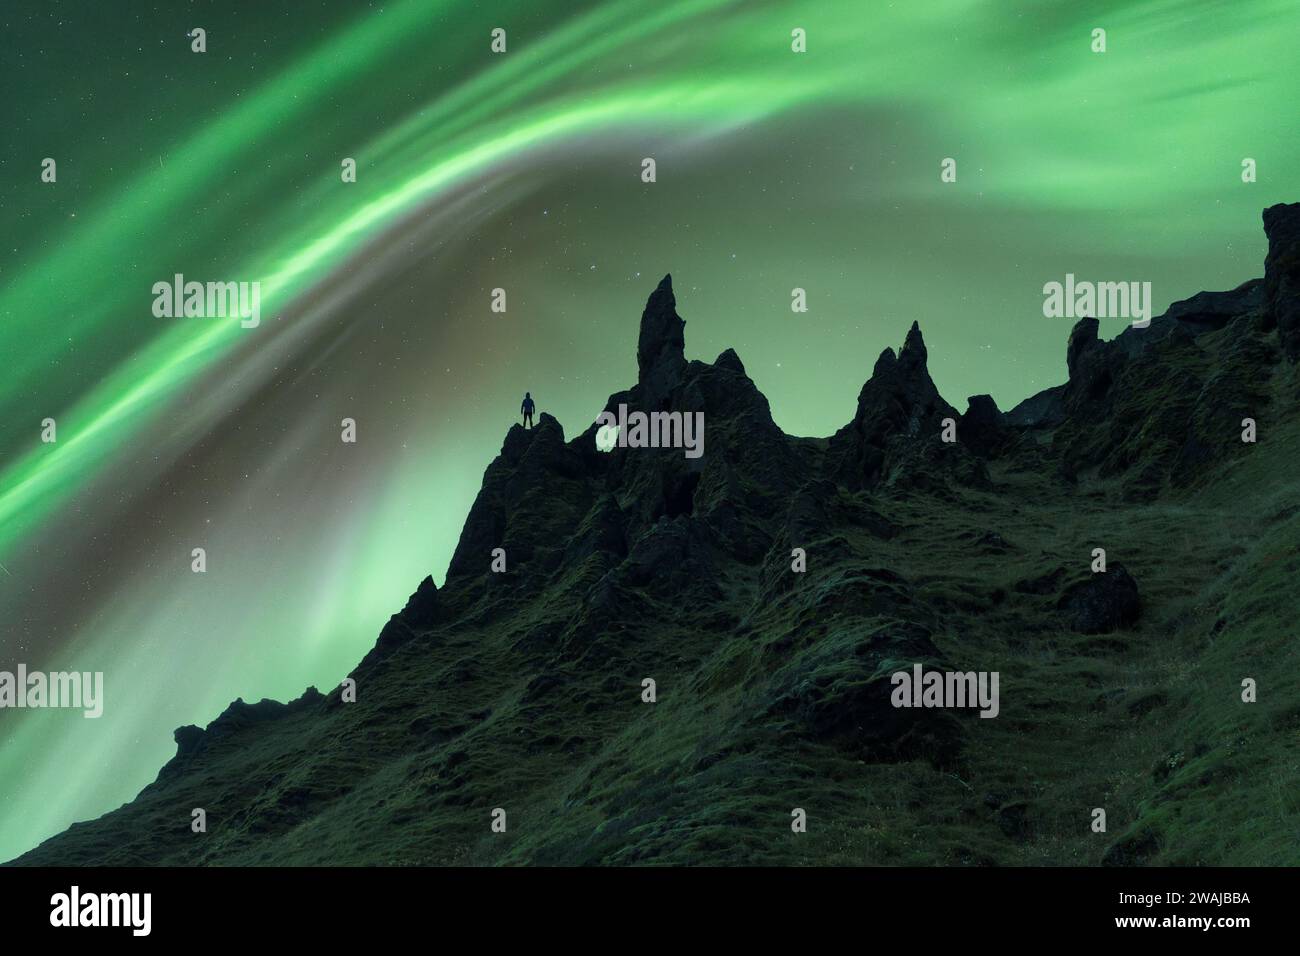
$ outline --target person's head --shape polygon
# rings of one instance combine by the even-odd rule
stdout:
[[[529,392],[526,392],[525,397],[527,399],[529,399],[531,397]]]

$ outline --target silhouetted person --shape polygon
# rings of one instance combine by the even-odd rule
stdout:
[[[523,416],[525,428],[531,428],[535,405],[529,393],[527,391],[521,406],[521,412]]]

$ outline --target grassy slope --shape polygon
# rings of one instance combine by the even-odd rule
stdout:
[[[716,608],[650,606],[672,624],[616,629],[583,646],[558,646],[552,634],[573,609],[560,588],[495,627],[463,625],[401,647],[371,679],[386,682],[381,702],[363,682],[359,703],[326,710],[312,707],[225,740],[124,809],[72,830],[25,860],[250,864],[754,863],[767,864],[1096,864],[1118,843],[1121,863],[1300,864],[1300,663],[1294,629],[1300,602],[1292,585],[1300,559],[1300,433],[1294,369],[1281,368],[1265,388],[1272,396],[1258,445],[1237,447],[1198,488],[1144,504],[1121,503],[1119,485],[1093,478],[1071,492],[1030,462],[992,468],[997,492],[965,490],[947,503],[916,494],[873,501],[903,532],[889,541],[855,528],[809,548],[809,569],[784,599],[751,609],[759,588],[759,569],[732,565],[723,581],[740,628],[707,627]],[[810,740],[769,710],[781,674],[796,664],[826,678],[880,620],[866,613],[824,613],[863,567],[889,567],[911,584],[910,601],[934,618],[935,644],[959,668],[1001,672],[1001,717],[965,720],[966,748],[958,765],[938,770],[928,762],[866,763],[844,749]],[[1084,636],[1045,625],[1044,597],[1016,593],[1014,584],[1058,567],[1083,573],[1097,545],[1138,579],[1146,609],[1134,631]],[[489,832],[489,810],[500,805],[510,814],[507,834]],[[795,836],[788,823],[792,806],[807,809],[810,832]],[[210,833],[189,833],[190,807],[208,810]],[[1242,704],[1239,683],[1246,675],[1258,681],[1260,703]],[[639,701],[644,676],[658,680],[659,703]],[[1090,832],[1090,810],[1107,810],[1109,833]],[[1005,554],[977,542],[990,530],[1007,540]],[[572,583],[592,581],[593,568],[583,564],[566,572]]]

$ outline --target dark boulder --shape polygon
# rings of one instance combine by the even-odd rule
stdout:
[[[939,766],[951,765],[961,752],[964,729],[955,713],[941,708],[904,708],[892,706],[892,674],[920,662],[926,669],[943,668],[941,657],[926,628],[915,624],[887,621],[866,633],[841,629],[778,675],[773,713],[796,718],[810,738],[836,745],[866,760],[886,762],[923,758]]]
[[[1097,573],[1068,587],[1059,600],[1058,607],[1064,614],[1070,630],[1086,634],[1106,633],[1129,627],[1137,621],[1142,609],[1136,582],[1122,565],[1114,564],[1105,572]]]

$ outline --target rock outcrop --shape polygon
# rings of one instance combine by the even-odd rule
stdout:
[[[1197,745],[1199,774],[1243,745],[1294,730],[1294,716],[1265,709],[1250,736],[1230,728],[1251,715],[1189,723],[1175,693],[1146,687],[1129,698],[1128,680],[1174,670],[1163,655],[1211,646],[1200,616],[1245,629],[1280,596],[1235,604],[1219,580],[1245,552],[1241,542],[1300,513],[1276,488],[1258,522],[1235,488],[1259,489],[1260,456],[1288,468],[1285,439],[1261,448],[1241,440],[1242,419],[1267,419],[1270,434],[1298,434],[1285,365],[1300,355],[1300,204],[1265,211],[1269,249],[1264,279],[1179,301],[1149,325],[1102,341],[1096,319],[1080,319],[1065,341],[1068,380],[1002,412],[989,395],[974,395],[961,415],[935,387],[919,323],[877,359],[849,421],[826,440],[786,436],[738,354],[728,348],[711,363],[686,359],[684,329],[669,275],[648,296],[637,337],[638,379],[604,410],[705,416],[704,454],[689,458],[677,447],[596,447],[594,421],[568,440],[559,421],[543,411],[533,429],[511,426],[468,514],[441,588],[426,576],[349,678],[356,699],[310,689],[292,704],[235,702],[210,725],[176,730],[177,755],[133,803],[48,841],[17,862],[62,864],[811,862],[1161,862],[1176,844],[1130,819],[1112,844],[1091,840],[1077,814],[1037,803],[1124,788],[1114,809],[1197,800],[1175,757],[1156,775],[1112,764],[1148,747],[1111,748],[1111,737],[1169,725],[1171,733],[1232,733]],[[896,707],[892,678],[916,665],[952,674],[1002,674],[1000,715],[980,720],[968,706]],[[1239,658],[1225,652],[1182,661],[1195,685],[1231,700]],[[1287,564],[1295,548],[1285,539],[1231,580],[1239,591]],[[512,840],[482,841],[486,808],[510,804]],[[1090,548],[1120,538],[1126,565],[1089,573]],[[788,840],[788,808],[807,805],[818,821],[805,843]],[[191,806],[207,807],[211,836],[198,840],[185,826]],[[1262,686],[1272,659],[1250,659]]]
[[[1286,356],[1293,362],[1300,356],[1300,203],[1274,205],[1263,212],[1263,219],[1268,245],[1262,293],[1264,312],[1269,327],[1276,327]]]

